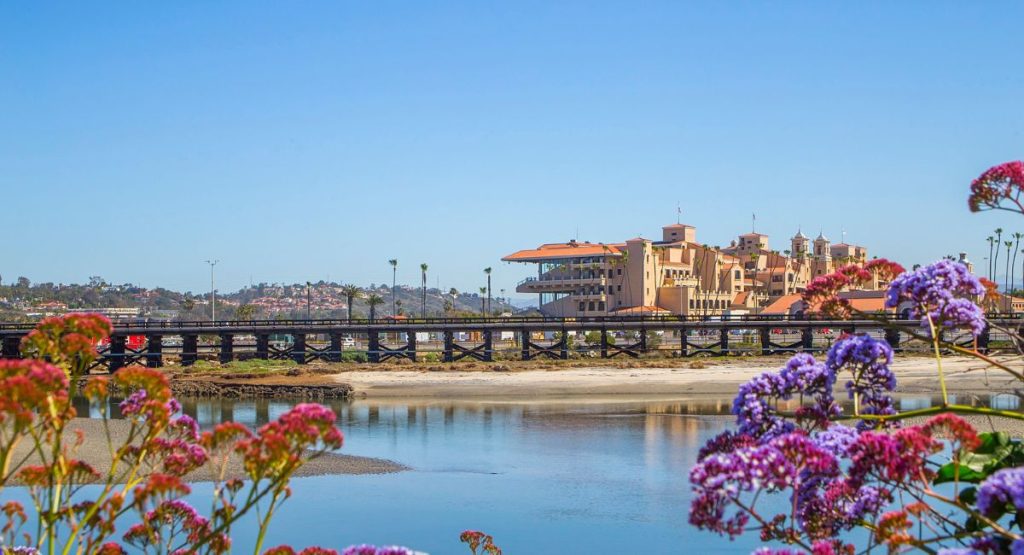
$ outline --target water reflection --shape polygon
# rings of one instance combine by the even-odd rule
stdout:
[[[361,542],[406,544],[436,554],[464,552],[456,537],[463,528],[478,528],[493,533],[507,553],[749,553],[756,543],[754,535],[732,542],[693,529],[685,522],[691,492],[686,477],[702,444],[731,425],[730,398],[696,398],[687,400],[488,402],[468,400],[363,400],[326,402],[336,413],[345,437],[344,453],[392,459],[412,467],[410,472],[375,476],[321,476],[294,480],[294,496],[273,525],[267,544],[343,546]],[[183,409],[206,428],[229,418],[255,428],[279,416],[295,403],[281,400],[182,399]],[[1006,409],[1018,409],[1019,398],[1004,394],[987,397],[960,397],[959,403],[986,404]],[[923,395],[899,397],[902,410],[927,407],[939,399]],[[243,533],[237,537],[237,552],[251,551],[251,540]],[[196,503],[208,503],[208,486],[196,485]],[[781,408],[795,409],[795,402]]]

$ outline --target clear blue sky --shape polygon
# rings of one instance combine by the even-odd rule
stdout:
[[[517,249],[570,238],[614,242],[638,235],[657,238],[661,225],[675,222],[677,199],[702,242],[721,245],[750,228],[751,213],[781,251],[800,223],[804,230],[865,245],[871,253],[913,264],[965,249],[981,267],[991,229],[1024,230],[1024,217],[968,214],[965,201],[969,180],[992,164],[1024,157],[1024,77],[1020,31],[1024,4],[1011,2],[464,2],[246,2],[4,3],[0,8],[0,194],[4,231],[0,268],[5,283],[22,274],[35,281],[73,282],[98,274],[111,281],[203,291],[208,287],[207,258],[220,258],[218,289],[236,289],[250,281],[299,282],[328,278],[364,284],[390,282],[389,257],[400,259],[399,281],[418,283],[420,261],[431,265],[430,283],[472,291],[484,283],[482,267],[495,266],[495,289],[512,288],[531,268],[500,263],[500,257]]]

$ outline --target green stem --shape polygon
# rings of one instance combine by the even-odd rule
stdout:
[[[948,397],[942,364],[942,359],[940,351],[940,338],[930,314],[925,312],[928,322],[931,334],[933,347],[937,364],[937,368],[942,398],[942,402],[944,406],[948,404]]]

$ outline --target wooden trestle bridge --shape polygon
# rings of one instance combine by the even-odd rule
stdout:
[[[637,357],[652,349],[671,350],[679,356],[724,355],[735,353],[774,354],[800,351],[815,352],[825,350],[838,332],[867,332],[884,339],[898,351],[914,338],[900,328],[917,329],[917,320],[890,320],[887,325],[875,320],[839,320],[768,316],[748,316],[726,319],[696,319],[674,316],[659,317],[495,318],[375,320],[280,320],[180,322],[171,321],[115,322],[110,342],[99,347],[101,358],[94,364],[111,372],[134,363],[160,368],[171,355],[185,367],[203,359],[215,359],[222,363],[245,359],[292,360],[302,365],[317,360],[337,363],[347,354],[363,353],[368,362],[381,362],[392,359],[422,359],[427,352],[439,353],[441,361],[452,362],[462,359],[492,361],[499,346],[525,360],[541,357],[566,360],[574,350],[603,358],[620,356]],[[31,324],[0,324],[0,358],[20,358],[19,342],[32,329]],[[1024,325],[1021,315],[990,316],[989,321],[996,328],[1021,329]],[[569,331],[580,335],[597,332],[602,340],[593,345],[577,348],[571,343]],[[987,350],[991,335],[988,330],[977,339],[977,347]],[[968,345],[976,340],[965,334],[949,340]],[[435,339],[418,342],[417,336]],[[356,337],[362,346],[355,347]]]

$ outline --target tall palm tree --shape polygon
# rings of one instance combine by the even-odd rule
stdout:
[[[987,276],[990,281],[992,279],[993,269],[993,253],[995,238],[989,235],[986,239],[989,244],[990,248],[990,254],[988,258],[988,272]]]
[[[383,298],[379,295],[375,293],[371,293],[367,298],[367,303],[369,307],[369,318],[371,322],[375,320],[376,314],[376,307],[381,304],[385,302]]]
[[[427,276],[428,265],[425,262],[420,264],[421,271],[422,295],[421,314],[421,318],[426,318],[426,298]]]
[[[1002,245],[1001,238],[1003,231],[1002,227],[995,230],[996,235],[995,244],[995,257],[993,261],[993,277],[990,279],[995,280],[994,272],[998,270],[998,264],[999,250]]]
[[[1015,241],[1013,256],[1013,261],[1010,272],[1011,274],[1010,282],[1011,286],[1015,288],[1015,273],[1017,253],[1019,251],[1019,247],[1021,239],[1024,238],[1024,233],[1016,232],[1012,235]]]
[[[489,314],[492,310],[491,295],[491,278],[492,268],[488,267],[483,270],[487,277],[487,311]]]
[[[485,302],[486,298],[485,295],[488,291],[488,287],[479,287],[479,291],[481,299],[481,311],[482,315],[486,316],[486,307]]]
[[[391,292],[392,294],[392,316],[397,315],[395,302],[396,298],[396,277],[398,261],[397,259],[391,259],[387,262],[392,266],[393,270],[393,283]]]
[[[1005,264],[1006,268],[1004,274],[1004,291],[1009,294],[1010,253],[1011,249],[1013,245],[1013,241],[1007,241],[1003,244],[1005,244],[1007,251],[1006,260]]]
[[[341,287],[342,294],[346,297],[347,302],[348,320],[351,324],[353,307],[354,300],[362,296],[362,292],[360,288],[353,284],[347,284]]]

